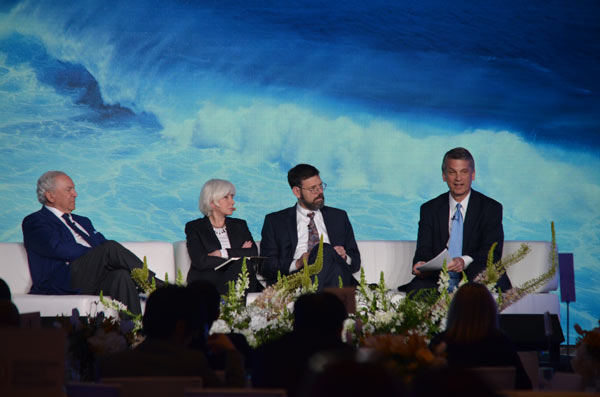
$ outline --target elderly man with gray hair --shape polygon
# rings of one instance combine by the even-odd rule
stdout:
[[[142,262],[137,256],[115,241],[107,240],[100,232],[96,231],[89,218],[73,214],[77,195],[73,180],[62,171],[48,171],[39,178],[37,184],[37,198],[43,206],[40,210],[25,217],[22,223],[23,236],[33,283],[30,293],[52,295],[79,294],[98,295],[100,292],[124,303],[133,314],[141,313],[140,302],[136,286],[130,275],[132,269],[142,267]]]
[[[245,220],[229,217],[236,209],[234,205],[235,187],[231,182],[219,179],[211,179],[204,184],[199,197],[199,208],[204,217],[188,222],[185,227],[188,252],[191,260],[191,267],[187,277],[188,283],[198,280],[207,280],[214,284],[220,294],[226,294],[228,290],[228,282],[236,280],[241,271],[242,257],[256,257],[259,253]],[[248,261],[248,270],[250,274],[250,281],[249,292],[254,292],[260,290],[260,285],[257,281],[254,266]]]

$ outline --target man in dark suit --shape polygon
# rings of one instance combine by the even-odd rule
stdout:
[[[494,251],[494,261],[501,259],[504,237],[502,223],[502,204],[472,189],[471,185],[475,177],[475,165],[473,157],[468,150],[460,147],[448,151],[443,158],[442,169],[442,177],[449,187],[449,191],[421,205],[416,251],[413,261],[413,272],[416,276],[409,284],[399,287],[400,290],[409,292],[425,288],[437,288],[440,271],[420,271],[419,267],[439,254],[451,244],[451,230],[453,226],[464,228],[459,237],[462,243],[458,248],[458,253],[451,255],[452,259],[447,265],[451,278],[450,283],[452,289],[459,281],[463,270],[470,282],[486,268],[487,255],[493,243],[498,243]],[[503,275],[497,285],[504,290],[511,288],[507,275]],[[461,219],[461,225],[456,224],[457,219]]]
[[[72,213],[77,195],[72,179],[62,171],[48,171],[39,178],[37,185],[38,199],[43,206],[40,210],[25,217],[22,224],[23,236],[33,283],[30,294],[85,294],[98,295],[100,291],[125,304],[132,313],[141,313],[140,302],[136,287],[130,276],[131,269],[143,266],[139,258],[115,241],[108,240],[94,228],[90,219]]]
[[[319,289],[339,286],[339,276],[345,285],[354,285],[352,274],[360,269],[360,256],[351,224],[345,211],[330,207],[324,206],[324,190],[326,186],[322,181],[316,168],[307,164],[299,164],[288,171],[288,181],[293,193],[297,199],[297,204],[293,207],[269,214],[265,217],[260,248],[261,256],[268,257],[261,272],[269,284],[276,282],[278,270],[283,276],[299,271],[304,265],[304,261],[314,263],[318,249],[319,236],[323,235],[324,245],[323,257],[324,257],[323,269],[318,275]]]

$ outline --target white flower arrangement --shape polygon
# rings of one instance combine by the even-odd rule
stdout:
[[[245,336],[250,346],[256,347],[269,340],[280,336],[292,330],[293,320],[293,302],[302,294],[316,291],[318,284],[317,274],[322,268],[323,257],[322,252],[323,243],[321,239],[317,256],[315,263],[310,265],[305,263],[304,270],[288,277],[279,276],[276,284],[265,289],[259,298],[247,306],[245,300],[246,291],[249,285],[249,278],[245,258],[242,264],[242,270],[237,280],[229,283],[229,292],[225,297],[222,305],[220,318],[211,327],[210,333],[225,332],[236,332]],[[310,277],[314,275],[314,282]]]
[[[362,268],[360,283],[356,290],[356,312],[351,314],[344,324],[343,341],[359,345],[371,335],[386,334],[399,334],[420,336],[426,339],[445,328],[449,305],[456,290],[448,293],[449,275],[445,263],[438,282],[438,291],[430,290],[420,291],[408,300],[387,289],[382,271],[379,284],[375,287],[368,286]],[[229,293],[225,298],[221,312],[221,318],[214,323],[210,333],[223,332],[238,332],[245,335],[250,345],[255,347],[270,339],[278,337],[292,329],[293,319],[293,303],[297,297],[304,293],[316,291],[318,283],[316,276],[322,268],[322,239],[315,264],[305,264],[303,271],[291,276],[279,277],[276,284],[267,288],[255,301],[246,306],[244,296],[249,283],[245,261],[242,267],[242,272],[235,283],[231,282]],[[497,299],[499,311],[507,307],[549,280],[556,273],[557,265],[554,223],[550,226],[552,231],[551,268],[546,274],[506,291],[500,291],[495,286],[501,275],[511,266],[523,259],[530,252],[530,247],[524,244],[517,252],[497,262],[493,261],[494,244],[489,251],[486,270],[476,277],[475,281],[486,285]],[[459,287],[468,281],[464,272]],[[310,280],[313,275],[315,281]]]

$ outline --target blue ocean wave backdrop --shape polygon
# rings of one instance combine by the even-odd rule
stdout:
[[[559,251],[575,253],[577,301],[571,305],[571,322],[593,327],[600,316],[597,300],[600,264],[600,6],[597,1],[559,2],[498,2],[386,1],[290,1],[280,4],[264,1],[80,1],[11,1],[0,4],[0,166],[0,241],[22,241],[21,218],[39,208],[35,195],[35,180],[48,169],[62,169],[73,177],[79,194],[76,212],[90,216],[103,234],[118,240],[184,240],[184,223],[200,216],[196,200],[203,182],[214,177],[229,179],[237,186],[237,217],[246,219],[257,240],[266,214],[295,202],[285,179],[288,168],[301,161],[316,164],[329,187],[325,193],[328,204],[347,209],[358,239],[416,239],[419,205],[446,190],[440,171],[442,153],[455,146],[467,146],[475,156],[477,173],[474,187],[504,204],[504,227],[507,240],[550,240],[550,222],[555,220]]]

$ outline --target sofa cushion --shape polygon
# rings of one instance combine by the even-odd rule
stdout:
[[[147,241],[143,242],[122,242],[121,244],[132,252],[142,260],[146,256],[149,269],[156,273],[156,277],[164,281],[165,274],[168,274],[168,278],[171,283],[175,282],[176,273],[175,269],[174,250],[173,244],[169,242],[155,241]]]
[[[383,271],[386,285],[389,289],[394,289],[411,281],[414,276],[412,273],[412,261],[416,247],[416,241],[388,240],[379,240],[375,241],[365,240],[356,241],[361,255],[361,266],[364,270],[365,276],[367,283],[379,283],[381,271]],[[360,280],[360,271],[354,274],[355,279]]]
[[[31,288],[32,282],[27,259],[27,255],[23,243],[17,242],[10,242],[8,243],[0,243],[0,278],[4,279],[9,286],[13,294],[27,294]]]
[[[177,271],[181,271],[184,280],[187,280],[187,275],[190,269],[191,265],[191,260],[187,248],[186,241],[184,240],[182,241],[178,241],[173,244],[174,248],[175,266]]]
[[[95,314],[99,300],[98,296],[86,295],[28,295],[32,283],[28,264],[26,251],[22,242],[13,243],[0,243],[0,256],[2,260],[0,264],[0,277],[6,281],[10,288],[13,295],[13,301],[21,313],[38,312],[43,316],[70,315],[73,308],[77,308],[82,315]],[[166,272],[170,281],[175,281],[175,264],[172,244],[167,242],[123,242],[122,244],[141,259],[146,255],[149,269],[155,272],[158,278],[164,279]]]

